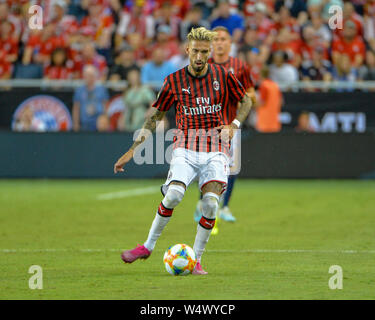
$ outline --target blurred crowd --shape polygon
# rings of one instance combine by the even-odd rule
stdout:
[[[0,78],[22,78],[79,79],[83,77],[83,67],[88,64],[93,65],[99,70],[101,80],[127,80],[129,71],[135,69],[141,71],[141,82],[155,83],[155,90],[166,75],[188,63],[184,50],[186,35],[192,27],[203,26],[208,28],[223,25],[229,29],[233,38],[232,55],[242,58],[251,66],[253,78],[256,82],[263,64],[270,65],[271,77],[279,83],[301,80],[335,80],[354,81],[375,79],[375,0],[261,0],[204,1],[184,0],[33,0],[0,0]],[[30,16],[28,9],[32,4],[39,4],[44,8],[43,15],[44,26],[42,30],[29,30],[28,23]],[[342,7],[343,17],[342,29],[329,28],[330,7],[335,5]]]
[[[127,80],[145,98],[142,102],[145,106],[154,99],[154,92],[158,90],[165,76],[187,65],[188,61],[185,51],[186,36],[192,27],[204,26],[210,29],[220,25],[227,27],[233,38],[231,54],[245,60],[251,68],[253,81],[258,85],[262,68],[267,64],[271,79],[280,85],[298,81],[327,81],[338,80],[352,82],[375,79],[375,0],[232,0],[228,1],[168,0],[0,0],[0,79],[18,78],[83,79],[85,66],[95,66],[95,71],[91,70],[97,79],[114,81]],[[43,30],[31,30],[28,26],[30,16],[29,7],[34,4],[41,5],[43,9]],[[343,12],[342,28],[332,28],[332,6],[339,6]],[[135,126],[144,118],[136,113],[133,120],[123,119],[129,126]],[[129,105],[138,98],[134,91],[127,96]],[[145,84],[154,91],[148,92]],[[75,103],[80,99],[76,92]],[[348,87],[342,90],[352,90]]]

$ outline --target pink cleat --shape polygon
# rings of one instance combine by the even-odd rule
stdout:
[[[198,261],[192,273],[194,275],[205,275],[209,273],[205,271],[204,271],[199,261]]]
[[[121,256],[122,260],[126,263],[131,263],[138,259],[146,259],[151,255],[152,251],[150,251],[143,245],[137,245],[137,247],[131,250],[124,251]]]

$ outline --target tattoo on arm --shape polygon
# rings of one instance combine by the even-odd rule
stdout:
[[[155,109],[154,110],[150,116],[146,119],[140,132],[130,149],[134,150],[135,148],[141,144],[154,132],[156,128],[157,122],[158,121],[162,120],[166,112]]]
[[[240,102],[240,106],[237,115],[236,119],[243,123],[243,121],[245,121],[250,111],[252,106],[252,102],[250,96],[249,98],[248,94],[245,94],[245,95],[241,101]]]

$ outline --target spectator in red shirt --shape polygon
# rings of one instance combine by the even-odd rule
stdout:
[[[53,7],[52,16],[52,22],[56,23],[56,30],[57,34],[64,34],[70,37],[71,37],[78,32],[79,26],[77,19],[73,16],[67,14],[67,2],[64,0],[56,0],[54,3]]]
[[[17,60],[18,56],[18,40],[12,37],[12,26],[10,22],[5,20],[0,23],[0,79],[10,79],[13,69],[13,63]]]
[[[23,64],[37,63],[47,65],[50,61],[52,51],[58,47],[66,47],[66,41],[63,35],[56,35],[56,24],[50,23],[46,25],[42,31],[35,32],[31,34],[26,46],[23,57]]]
[[[184,18],[191,7],[191,2],[193,1],[177,0],[172,0],[171,3],[173,7],[173,11],[176,15],[178,17],[182,19],[184,19]],[[159,2],[159,6],[161,6],[164,1],[165,3],[165,0],[156,0]]]
[[[349,20],[345,24],[343,31],[343,36],[337,40],[334,41],[332,45],[332,59],[334,64],[337,65],[340,58],[343,54],[348,55],[352,64],[355,68],[359,68],[363,64],[365,56],[366,51],[365,44],[361,37],[357,35],[357,28],[354,22]]]
[[[63,80],[72,79],[73,68],[72,70],[73,65],[72,61],[68,60],[66,49],[62,48],[57,48],[52,52],[51,59],[51,64],[46,67],[44,71],[44,77],[48,79],[58,79]]]
[[[160,26],[159,26],[156,38],[156,42],[150,47],[149,53],[150,53],[149,57],[151,58],[152,53],[158,48],[162,49],[165,55],[165,59],[168,60],[172,58],[174,56],[179,54],[179,49],[178,42],[175,40],[171,40],[171,30],[169,26],[167,25],[162,25]]]
[[[255,13],[253,17],[248,19],[247,25],[257,30],[257,36],[259,40],[264,41],[269,37],[276,36],[277,32],[275,24],[272,20],[268,18],[267,13],[267,8],[265,4],[261,2],[258,2],[255,6]]]
[[[260,51],[258,48],[249,46],[245,46],[240,49],[240,50],[238,54],[238,58],[244,61],[246,61],[250,69],[250,73],[252,82],[257,85],[260,81],[260,73],[262,69],[263,65],[263,63],[260,55]]]
[[[363,36],[363,19],[358,13],[357,14],[353,5],[350,1],[348,1],[344,3],[343,10],[343,21],[344,25],[347,21],[351,21],[355,23],[357,32],[357,35]],[[343,37],[343,29],[337,29],[339,28],[335,29],[335,35],[339,37]]]
[[[74,67],[75,77],[82,78],[83,76],[83,70],[86,65],[93,65],[98,70],[100,79],[105,82],[108,70],[106,61],[104,57],[98,54],[94,46],[91,42],[86,42],[83,46],[81,54],[76,56],[75,66]]]
[[[280,51],[286,52],[288,57],[288,61],[292,64],[297,67],[300,65],[300,54],[301,42],[299,39],[295,39],[294,35],[286,28],[282,28],[276,37],[274,42],[272,45],[272,50],[273,52]]]
[[[131,12],[124,10],[121,17],[118,27],[116,31],[116,48],[120,48],[123,44],[124,40],[127,40],[128,34],[136,32],[141,34],[145,45],[149,44],[155,35],[155,25],[154,19],[151,15],[147,15],[143,14],[142,1],[136,1],[132,8]]]
[[[143,46],[143,42],[142,35],[139,33],[133,33],[128,35],[128,43],[133,50],[134,52],[134,56],[136,63],[140,66],[142,66],[146,61],[147,51],[145,47]]]
[[[0,0],[0,23],[4,21],[8,21],[11,23],[12,33],[13,37],[17,39],[18,40],[21,34],[21,21],[15,16],[10,12],[10,8],[7,2],[1,2]]]
[[[328,59],[328,53],[324,46],[324,44],[317,35],[315,29],[310,25],[308,25],[304,27],[303,32],[303,39],[301,43],[300,50],[299,55],[300,53],[300,60],[301,62],[306,61],[312,62],[313,58],[313,53],[316,47],[317,48],[322,48],[323,52],[323,57],[324,59]]]
[[[89,15],[83,18],[81,23],[81,27],[86,27],[90,26],[94,28],[95,34],[93,39],[98,49],[106,49],[108,50],[111,46],[111,40],[112,34],[114,30],[114,20],[112,16],[104,7],[103,0],[91,0],[88,9]]]

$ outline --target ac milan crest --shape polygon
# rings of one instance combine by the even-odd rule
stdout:
[[[218,91],[220,88],[219,82],[216,80],[213,82],[213,86],[214,90]]]

